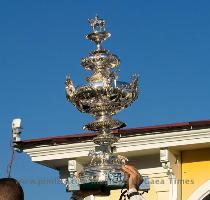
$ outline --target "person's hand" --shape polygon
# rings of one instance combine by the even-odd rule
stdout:
[[[128,175],[128,189],[136,188],[138,191],[139,185],[143,182],[143,178],[142,177],[136,168],[130,165],[124,165],[122,168],[124,172]]]

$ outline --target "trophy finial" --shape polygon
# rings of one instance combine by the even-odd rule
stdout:
[[[97,15],[96,16],[96,17],[92,19],[88,19],[88,20],[90,24],[90,25],[95,33],[100,32],[104,32],[105,30],[105,20],[101,18]]]

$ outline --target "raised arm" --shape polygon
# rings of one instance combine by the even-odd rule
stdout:
[[[129,199],[132,200],[143,200],[143,198],[139,195],[138,191],[139,185],[143,182],[143,178],[142,177],[136,168],[130,165],[126,165],[122,167],[122,168],[126,174],[127,174],[129,178],[128,177],[128,182],[127,184],[128,190],[127,194]]]

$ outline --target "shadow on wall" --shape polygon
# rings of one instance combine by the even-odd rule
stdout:
[[[140,157],[134,156],[136,157],[128,157],[129,160],[129,164],[133,165],[138,169],[143,169],[152,168],[161,167],[160,159],[160,155],[158,154],[154,154],[156,155],[139,156]]]
[[[207,149],[202,149],[190,150],[182,151],[181,156],[182,154],[182,163],[189,163],[196,162],[209,161],[210,159],[210,148],[205,148]]]

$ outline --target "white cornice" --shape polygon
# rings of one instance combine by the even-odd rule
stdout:
[[[142,151],[144,154],[148,151],[154,150],[158,150],[165,147],[178,148],[183,148],[188,146],[190,147],[196,145],[200,146],[210,144],[210,128],[206,129],[194,130],[188,130],[172,132],[158,133],[150,133],[143,135],[138,135],[130,137],[121,138],[119,142],[115,144],[117,148],[117,153],[125,153],[138,151],[138,152]],[[45,161],[77,158],[84,157],[88,155],[88,151],[93,148],[94,145],[93,142],[87,141],[89,142],[85,142],[70,144],[60,144],[36,146],[36,147],[25,149],[24,150],[32,159],[32,161],[41,163]]]

